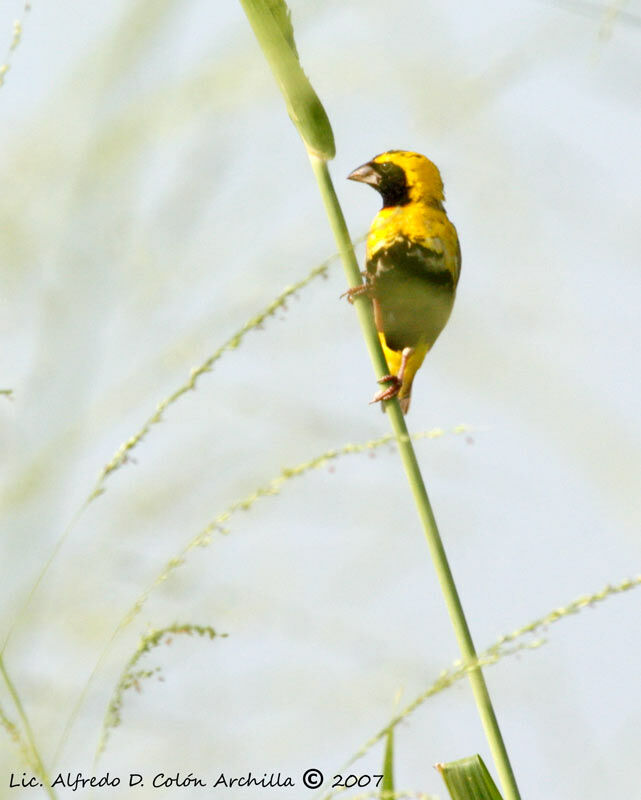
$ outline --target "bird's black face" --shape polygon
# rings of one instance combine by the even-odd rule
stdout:
[[[399,166],[389,161],[378,163],[373,161],[360,166],[349,175],[348,179],[365,183],[372,186],[381,194],[383,201],[383,207],[401,206],[410,202],[409,191],[405,171]]]

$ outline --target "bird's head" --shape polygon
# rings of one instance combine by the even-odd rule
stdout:
[[[393,150],[378,155],[352,172],[348,179],[370,184],[382,195],[383,207],[403,206],[411,202],[421,202],[441,209],[444,200],[443,185],[438,168],[426,157],[417,153],[407,151]]]

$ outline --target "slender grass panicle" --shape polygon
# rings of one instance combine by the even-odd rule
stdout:
[[[138,662],[149,652],[163,643],[170,644],[173,637],[186,635],[204,637],[212,640],[216,638],[224,638],[228,635],[224,633],[218,633],[210,626],[195,625],[190,623],[182,624],[176,623],[163,628],[150,630],[147,634],[142,637],[136,650],[127,662],[115,688],[104,719],[102,730],[95,758],[95,763],[105,750],[111,730],[119,726],[122,720],[121,716],[125,693],[133,687],[139,692],[141,682],[154,677],[161,679],[161,668],[157,666],[149,668],[138,668]]]
[[[4,652],[10,639],[16,623],[24,614],[39,587],[61,550],[65,542],[89,506],[106,491],[106,483],[109,477],[126,464],[132,462],[132,453],[148,435],[154,427],[162,422],[166,411],[188,393],[195,390],[201,377],[212,371],[215,365],[226,353],[236,350],[249,332],[260,328],[266,320],[273,317],[281,309],[285,308],[288,299],[311,284],[315,279],[325,277],[332,262],[337,259],[339,255],[334,255],[313,268],[308,274],[285,289],[266,306],[248,320],[198,366],[191,369],[187,380],[170,394],[157,403],[155,410],[148,416],[139,429],[120,445],[111,458],[101,469],[93,488],[82,504],[75,512],[67,526],[57,540],[48,558],[45,562],[12,626],[4,640],[0,652]],[[4,390],[5,394],[11,398],[13,390]]]
[[[532,638],[533,634],[546,630],[549,626],[623,593],[641,587],[641,574],[607,586],[593,593],[582,596],[500,637],[488,647],[477,655],[473,662],[464,663],[459,660],[446,669],[422,692],[389,720],[386,725],[364,743],[339,769],[346,769],[362,758],[374,747],[389,736],[396,726],[411,715],[428,700],[468,676],[470,672],[478,667],[489,667],[498,664],[502,659],[530,650],[536,650],[547,643],[544,637]],[[329,800],[336,795],[336,791],[323,794],[323,800]]]
[[[138,597],[119,621],[105,645],[96,663],[72,709],[57,748],[57,753],[61,751],[94,679],[114,642],[121,632],[131,624],[138,616],[154,591],[163,585],[169,579],[173,572],[183,565],[191,552],[197,549],[210,546],[215,533],[225,535],[229,533],[228,520],[240,511],[248,511],[262,498],[276,496],[287,483],[293,479],[325,466],[330,462],[344,456],[371,452],[387,444],[394,444],[396,440],[392,434],[387,435],[362,443],[349,443],[340,448],[328,450],[311,459],[289,468],[283,468],[277,476],[234,503],[218,514],[187,543],[182,549],[166,562],[159,572]],[[446,432],[439,428],[430,431],[420,432],[415,435],[416,440],[441,438]],[[466,425],[461,424],[454,427],[450,433],[457,435],[465,434],[473,429]]]
[[[14,52],[18,47],[22,39],[23,29],[23,19],[15,19],[13,23],[11,40],[8,47],[3,61],[0,65],[0,89],[4,83],[7,74],[11,67],[11,59]],[[24,11],[25,15],[30,9],[30,5],[25,2]]]

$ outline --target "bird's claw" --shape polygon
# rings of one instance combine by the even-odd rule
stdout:
[[[340,299],[347,297],[350,304],[353,304],[354,298],[363,295],[368,295],[371,287],[367,284],[361,284],[361,285],[354,287],[349,288],[349,289],[340,295]]]
[[[363,271],[361,274],[366,282],[354,287],[350,287],[347,291],[340,295],[340,299],[347,296],[349,302],[353,305],[354,298],[363,295],[369,295],[372,287],[369,281],[370,277],[367,271]]]
[[[390,385],[380,390],[369,403],[371,404],[385,400],[389,400],[398,395],[402,384],[401,379],[395,375],[390,374],[378,379],[378,384],[390,384]]]

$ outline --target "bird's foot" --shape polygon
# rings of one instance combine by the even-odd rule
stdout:
[[[378,384],[390,384],[379,391],[370,402],[370,404],[391,399],[396,396],[399,392],[402,384],[402,380],[398,376],[391,374],[384,376],[378,380]]]
[[[367,282],[354,287],[350,287],[347,291],[340,295],[340,299],[347,297],[351,305],[354,301],[354,298],[362,295],[371,296],[370,292],[372,287],[371,284]],[[367,278],[367,272],[362,272],[363,276]]]

